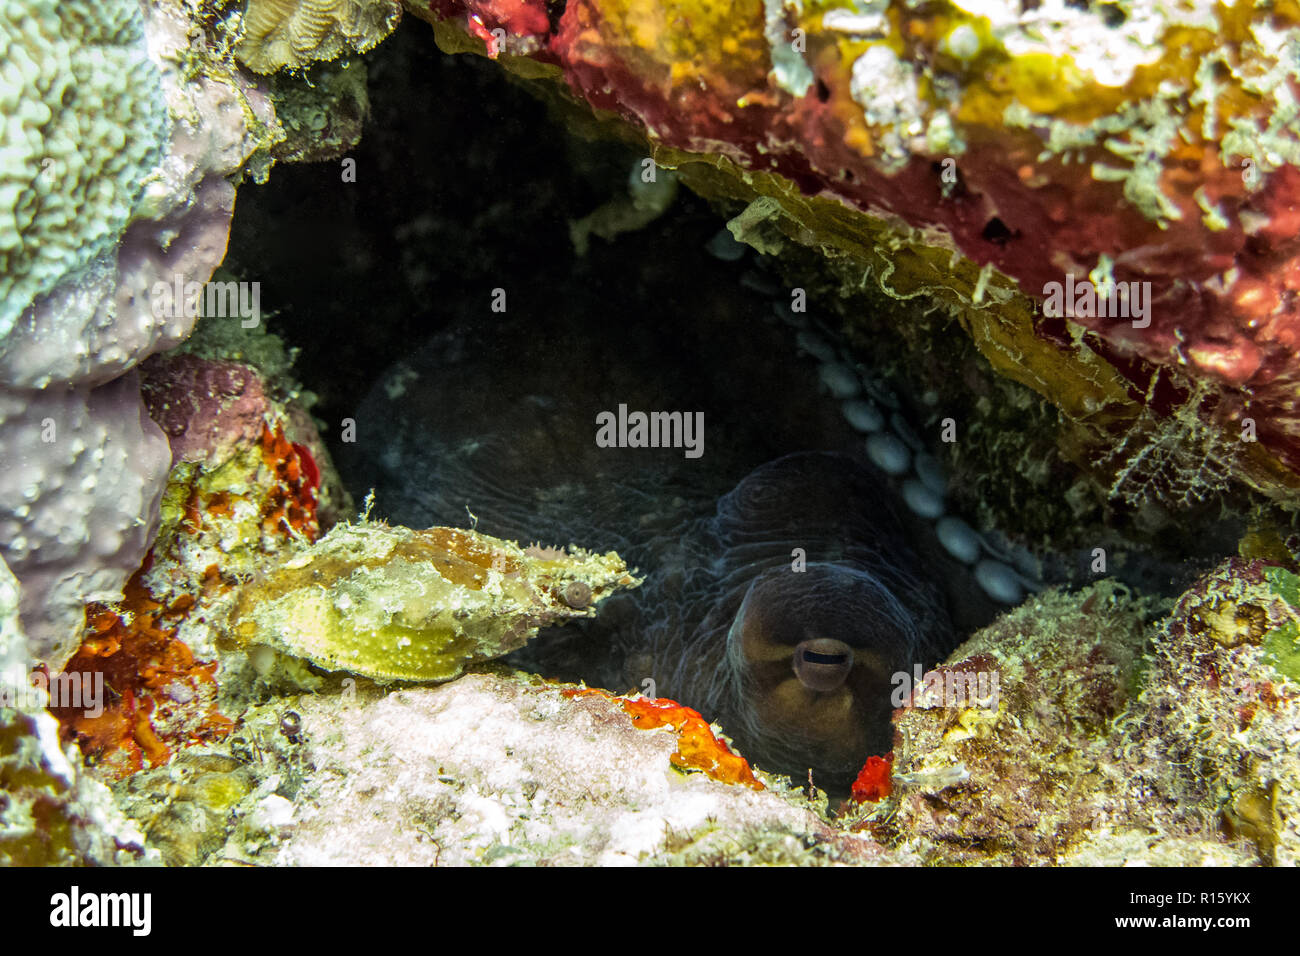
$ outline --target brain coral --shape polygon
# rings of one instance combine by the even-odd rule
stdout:
[[[257,73],[271,73],[285,66],[300,68],[311,62],[332,60],[347,51],[366,52],[391,32],[400,17],[401,5],[393,0],[250,0],[244,19],[242,36],[237,51],[240,60]]]
[[[158,163],[167,140],[168,120],[158,69],[147,57],[140,5],[130,0],[3,0],[0,4],[0,107],[6,119],[0,129],[0,344],[31,301],[112,248],[129,221],[144,189],[146,174]]]

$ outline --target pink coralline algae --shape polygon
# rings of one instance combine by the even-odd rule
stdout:
[[[256,443],[262,434],[265,419],[271,410],[260,376],[250,367],[236,362],[205,359],[189,354],[151,361],[143,390],[146,405],[151,416],[168,436],[174,464],[184,461],[224,462],[238,446]]]

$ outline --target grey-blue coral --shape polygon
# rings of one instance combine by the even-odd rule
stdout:
[[[155,311],[152,293],[159,283],[206,282],[224,256],[237,180],[251,157],[283,135],[266,94],[204,43],[181,0],[142,5],[131,0],[0,0],[0,100],[6,120],[0,127],[0,461],[0,554],[22,584],[22,614],[31,656],[57,669],[78,647],[85,601],[112,599],[143,558],[151,538],[170,459],[166,438],[145,412],[132,369],[150,354],[176,346],[189,335],[196,317],[183,311]]]
[[[167,144],[168,116],[159,70],[147,55],[141,7],[133,0],[6,0],[0,4],[0,105],[7,120],[0,129],[0,343],[6,339],[30,302],[86,268],[114,248],[144,193],[147,174],[157,165]]]

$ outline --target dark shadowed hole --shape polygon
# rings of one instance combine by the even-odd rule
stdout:
[[[1106,26],[1113,29],[1119,27],[1125,23],[1127,19],[1127,15],[1123,9],[1117,4],[1110,3],[1100,4],[1100,13]]]
[[[999,217],[993,217],[986,224],[981,233],[983,239],[994,244],[1003,245],[1018,235],[1007,227]]]

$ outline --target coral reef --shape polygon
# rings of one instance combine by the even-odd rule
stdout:
[[[24,56],[6,54],[2,94],[17,118],[5,126],[0,188],[12,213],[0,223],[4,312],[0,316],[0,456],[19,465],[3,475],[0,550],[23,585],[23,610],[32,656],[59,669],[80,643],[82,604],[114,599],[149,547],[166,472],[164,441],[143,411],[130,370],[145,358],[183,342],[205,308],[212,322],[258,325],[256,283],[206,285],[225,253],[237,182],[246,172],[264,180],[276,142],[286,139],[267,94],[236,70],[220,30],[176,0],[96,4],[14,0],[0,7],[0,43]],[[365,105],[353,72],[341,88],[314,95],[281,85],[299,142],[280,155],[303,155],[301,124],[334,131],[317,156],[355,142]]]
[[[237,76],[192,74],[191,22],[181,4],[120,4],[15,2],[4,4],[0,33],[7,48],[25,50],[26,57],[6,57],[7,97],[25,103],[24,119],[5,126],[5,187],[16,213],[6,224],[5,313],[0,326],[0,400],[5,406],[0,432],[3,458],[22,464],[5,472],[3,553],[23,585],[23,610],[32,656],[59,668],[77,647],[84,602],[111,599],[144,556],[154,527],[165,474],[166,443],[142,411],[136,378],[123,375],[149,353],[178,344],[191,329],[196,312],[161,307],[156,286],[206,282],[223,255],[235,194],[229,178],[277,132],[266,97]]]
[[[972,10],[948,3],[917,8],[789,7],[752,1],[724,9],[698,4],[577,2],[552,21],[542,4],[410,0],[408,9],[431,22],[444,50],[486,52],[524,77],[560,79],[589,106],[623,118],[644,138],[657,163],[675,169],[682,182],[716,200],[751,204],[732,231],[770,251],[771,235],[820,248],[901,299],[924,292],[959,318],[994,367],[1057,402],[1074,428],[1071,444],[1108,448],[1148,410],[1160,421],[1181,409],[1202,420],[1217,441],[1243,445],[1229,463],[1235,476],[1278,496],[1295,487],[1300,449],[1292,373],[1296,314],[1294,199],[1300,186],[1300,144],[1293,124],[1297,11],[1242,4],[1176,10],[1135,2],[1085,10],[1044,3],[1027,10],[1001,3]],[[1249,418],[1259,441],[1238,442]],[[1148,395],[1160,369],[1167,384]]]
[[[0,561],[0,866],[72,865],[117,865],[158,861],[157,851],[146,850],[144,835],[118,811],[106,786],[92,779],[60,749],[55,721],[43,708],[47,693],[30,686],[26,644],[19,619],[18,583],[6,566]]]
[[[249,329],[239,335],[208,318],[200,335],[182,352],[154,357],[144,364],[146,406],[172,439],[172,461],[153,550],[125,588],[123,599],[87,607],[85,636],[62,676],[103,681],[112,698],[97,712],[57,707],[66,740],[77,742],[99,776],[116,780],[169,762],[184,748],[226,737],[237,715],[270,679],[304,687],[320,685],[302,666],[278,661],[267,646],[326,666],[384,678],[449,679],[469,663],[509,652],[548,622],[590,616],[611,590],[637,583],[616,557],[520,548],[467,531],[391,529],[369,524],[340,526],[322,539],[318,505],[322,497],[344,506],[328,455],[300,404],[284,356],[265,332]],[[240,360],[247,352],[267,363],[269,376]]]
[[[566,698],[565,689],[519,675],[473,673],[448,684],[383,692],[368,686],[274,702],[249,712],[242,733],[238,789],[252,786],[230,815],[229,840],[208,859],[284,865],[622,865],[657,862],[826,864],[886,862],[885,850],[866,836],[836,831],[792,790],[758,791],[680,772],[672,759],[680,743],[676,733],[638,730],[618,701],[598,696]],[[165,846],[192,844],[181,819],[225,815],[230,791],[224,784],[202,784],[187,770],[175,803],[165,809],[159,798],[131,798],[142,827],[161,812],[171,814]],[[210,770],[219,782],[231,780],[228,760]],[[290,711],[297,721],[292,739],[283,730]]]
[[[227,842],[230,816],[252,815],[249,808],[240,813],[241,803],[255,789],[254,774],[237,758],[224,754],[186,751],[165,767],[139,772],[116,786],[115,796],[124,813],[139,826],[150,846],[158,851],[164,864],[171,866],[196,865],[219,853]]]
[[[706,761],[693,760],[686,746],[693,714],[670,701],[629,698],[492,670],[432,688],[387,689],[362,680],[334,678],[314,693],[282,695],[248,710],[230,737],[190,749],[167,768],[145,771],[116,785],[119,800],[170,863],[422,863],[492,865],[652,863],[916,864],[921,863],[1238,865],[1291,861],[1295,766],[1283,735],[1294,735],[1295,692],[1282,676],[1269,689],[1231,674],[1184,689],[1169,678],[1211,674],[1204,654],[1250,654],[1268,646],[1275,625],[1294,614],[1260,565],[1238,561],[1217,571],[1217,586],[1235,578],[1242,604],[1209,599],[1210,578],[1156,628],[1144,622],[1156,608],[1106,581],[1079,594],[1043,594],[984,630],[918,683],[897,716],[899,758],[870,760],[842,816],[830,817],[824,796],[762,773],[765,790],[733,768],[749,768],[699,720]],[[964,675],[999,675],[992,694],[976,694]],[[1300,581],[1272,574],[1285,590]]]
[[[379,381],[352,454],[403,476],[385,506],[470,530],[357,521],[321,436],[334,425],[289,371],[294,354],[266,332],[253,270],[220,274],[238,186],[278,162],[335,159],[356,145],[369,110],[366,64],[356,58],[395,28],[397,0],[254,0],[246,3],[0,0],[0,93],[8,118],[0,142],[0,739],[0,864],[333,864],[1300,864],[1300,572],[1286,528],[1259,511],[1236,559],[1220,560],[1245,511],[1180,530],[1214,539],[1176,574],[1150,554],[1115,555],[1113,572],[1165,579],[1148,591],[1093,573],[1084,588],[1042,591],[986,626],[993,609],[1039,587],[1033,559],[955,516],[943,464],[907,421],[919,406],[927,430],[961,401],[976,409],[945,463],[988,518],[1072,482],[1028,519],[1038,534],[1092,550],[1101,508],[1127,509],[1155,526],[1242,481],[1291,506],[1300,465],[1297,383],[1300,13],[1295,4],[1103,4],[661,3],[655,0],[404,0],[445,50],[482,52],[531,84],[560,116],[643,149],[627,191],[578,220],[569,194],[548,236],[590,286],[581,297],[548,283],[543,317],[493,315],[508,354],[449,328]],[[659,231],[678,260],[687,222],[718,229],[679,181],[731,218],[706,247],[739,277],[661,328],[680,370],[642,363],[643,313],[615,322],[595,276],[633,230]],[[621,402],[650,409],[665,394],[729,427],[709,431],[709,470],[676,447],[661,462],[593,446],[589,429],[559,428],[577,365],[603,369]],[[511,263],[461,251],[421,270],[430,237],[460,236],[437,209],[391,230],[414,308],[449,274],[469,286]],[[564,667],[576,654],[608,687],[649,686],[651,697],[627,696],[509,670],[552,641]],[[863,339],[892,323],[907,356],[881,343],[882,364],[937,384],[902,396],[864,365]],[[674,306],[678,265],[653,262],[620,282]],[[936,660],[972,629],[973,636],[888,703],[881,692],[903,660]],[[847,335],[787,305],[794,284],[846,322]],[[339,350],[338,328],[296,302],[295,327]],[[415,138],[374,167],[385,185],[430,143]],[[406,349],[423,312],[356,348]],[[1009,447],[1023,483],[985,475]],[[516,545],[534,534],[606,551]],[[958,349],[932,348],[956,322],[969,334]],[[393,249],[355,250],[358,275]],[[870,287],[875,318],[854,317]],[[551,352],[558,374],[519,343]],[[62,692],[103,686],[94,701]]]
[[[1204,577],[1182,597],[1162,629],[1154,664],[1130,721],[1133,744],[1125,751],[1148,767],[1167,761],[1167,774],[1149,780],[1209,824],[1221,823],[1228,832],[1251,840],[1265,863],[1290,866],[1300,865],[1300,762],[1295,745],[1300,736],[1300,670],[1297,666],[1297,624],[1300,620],[1300,578],[1285,568],[1255,560],[1233,559]]]
[[[58,670],[79,645],[86,601],[114,600],[127,577],[138,567],[158,525],[158,498],[170,461],[165,438],[146,414],[140,398],[138,377],[133,373],[91,390],[46,390],[30,393],[0,390],[0,456],[6,464],[0,471],[0,539],[5,557],[22,583],[22,614],[30,645],[29,656]]]

